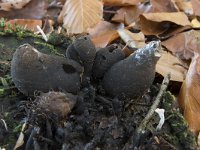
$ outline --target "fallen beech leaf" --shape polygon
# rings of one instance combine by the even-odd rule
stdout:
[[[117,30],[117,29],[121,27],[120,26],[119,24],[114,24],[104,21],[99,22],[94,28],[91,28],[88,30],[92,40],[95,46],[98,47],[103,48],[107,46],[107,44],[108,44],[114,40],[119,37]]]
[[[43,18],[47,10],[47,1],[45,0],[31,0],[30,2],[21,9],[17,10],[7,11],[0,10],[0,17],[3,17],[9,19],[39,19]]]
[[[125,6],[132,5],[136,5],[143,1],[144,0],[103,0],[104,5],[107,6]]]
[[[150,13],[144,14],[140,16],[140,20],[139,22],[142,32],[146,35],[158,35],[165,32],[166,31],[170,28],[170,24],[173,23],[180,26],[184,26],[191,25],[190,21],[189,21],[187,16],[182,12],[175,12],[173,13]]]
[[[195,53],[194,57],[193,57],[185,80],[183,83],[180,91],[178,101],[179,99],[179,103],[184,112],[184,116],[186,119],[189,125],[190,130],[195,133],[199,132],[200,130],[200,92],[199,94],[200,88],[200,58],[199,53]]]
[[[149,5],[139,4],[141,5],[131,6],[127,6],[123,7],[116,11],[118,12],[113,16],[112,21],[124,23],[124,24],[128,25],[134,22],[137,22],[139,19],[139,15],[143,14],[141,13],[145,13],[149,12],[150,8],[150,5]]]
[[[11,24],[13,25],[13,29],[15,29],[15,26],[18,25],[27,29],[35,32],[38,31],[36,26],[38,25],[38,26],[42,27],[42,20],[38,20],[26,19],[13,19],[15,20],[10,20],[6,22],[6,25]]]
[[[32,0],[1,0],[0,5],[0,10],[9,11],[12,9],[20,9]]]
[[[162,55],[158,61],[156,67],[156,72],[160,74],[164,77],[170,72],[171,76],[171,80],[174,81],[183,82],[184,78],[185,80],[185,75],[187,71],[183,66],[185,65],[176,57],[171,54],[171,53],[164,51],[162,54]]]
[[[175,3],[171,0],[150,0],[150,2],[152,5],[151,11],[154,12],[177,12],[178,10],[178,9]]]
[[[145,46],[146,45],[145,42],[145,38],[142,32],[136,33],[130,32],[129,30],[125,29],[119,29],[118,31],[119,35],[121,38],[126,44],[127,45],[132,48],[141,48]]]
[[[92,27],[98,23],[99,23],[102,18],[103,14],[103,3],[97,0],[67,0],[65,3],[61,12],[58,19],[59,21],[64,23],[63,26],[67,31],[68,33],[72,34],[76,34],[83,33],[88,31],[88,28]]]
[[[199,16],[200,16],[200,8],[199,10],[200,6],[200,1],[198,0],[191,0],[192,8],[193,6],[194,15]]]
[[[173,29],[173,28],[164,33],[158,36],[161,37],[164,39],[167,39],[168,36],[168,38],[178,34],[189,30],[192,29],[192,26],[188,25],[186,26],[180,26],[176,28]]]
[[[143,14],[144,17],[149,20],[157,22],[168,21],[175,23],[175,24],[183,26],[190,25],[190,23],[186,15],[182,12],[176,12],[172,13],[153,13]]]
[[[176,0],[175,0],[176,5],[178,6],[179,10],[185,12],[187,14],[192,15],[193,14],[193,10],[192,6],[191,1]]]
[[[177,55],[181,58],[188,59],[192,58],[194,54],[194,51],[199,52],[200,48],[200,41],[199,43],[200,32],[195,30],[191,30],[186,32],[180,33],[172,37],[167,40],[162,42],[162,46],[163,45],[170,51],[175,55]]]

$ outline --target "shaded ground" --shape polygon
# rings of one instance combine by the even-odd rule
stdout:
[[[102,87],[95,83],[88,89],[84,89],[80,92],[78,100],[75,106],[69,115],[63,119],[53,114],[45,114],[43,110],[37,108],[37,104],[33,98],[26,97],[19,93],[11,81],[10,76],[10,60],[15,49],[20,45],[27,42],[43,52],[57,54],[61,55],[65,53],[65,50],[68,45],[65,41],[71,42],[65,39],[60,43],[58,39],[59,45],[54,41],[47,44],[40,38],[36,37],[31,34],[20,37],[13,33],[0,36],[0,44],[1,48],[0,55],[0,74],[1,78],[0,115],[0,147],[3,147],[7,149],[12,149],[19,135],[22,125],[26,120],[28,125],[24,132],[25,136],[25,142],[21,149],[67,149],[83,149],[87,150],[91,149],[131,149],[132,143],[130,138],[134,133],[135,130],[146,115],[153,102],[156,95],[159,90],[159,85],[152,85],[151,91],[140,98],[133,100],[122,97],[118,99],[114,99],[107,97]],[[188,134],[187,127],[182,116],[174,107],[174,99],[169,93],[165,95],[164,102],[168,99],[169,103],[163,103],[158,107],[163,108],[165,106],[167,119],[161,131],[156,131],[156,127],[159,121],[159,118],[156,113],[146,127],[146,132],[141,138],[138,149],[195,149],[194,137]],[[155,83],[159,80],[157,77]],[[56,51],[59,49],[64,51]]]

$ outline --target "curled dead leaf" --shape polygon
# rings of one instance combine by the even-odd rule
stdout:
[[[32,0],[27,4],[23,7],[23,8],[15,10],[7,11],[0,10],[0,17],[3,17],[9,19],[39,19],[43,18],[45,14],[47,11],[47,1],[43,0]]]
[[[151,12],[177,12],[178,10],[178,9],[175,3],[171,0],[150,0],[150,2],[152,5]]]
[[[125,29],[119,29],[118,31],[119,35],[121,38],[126,44],[127,45],[132,48],[141,48],[145,46],[145,38],[142,32],[136,33],[130,32],[129,30]]]
[[[171,54],[171,53],[164,51],[162,54],[162,55],[158,61],[156,67],[156,72],[162,75],[162,76],[166,76],[170,71],[171,76],[171,80],[174,81],[182,82],[184,81],[187,70],[184,66],[183,62],[181,61],[176,57]]]
[[[1,0],[0,5],[0,10],[9,11],[12,9],[20,9],[32,0]]]
[[[200,8],[199,10],[200,6],[200,1],[198,0],[191,0],[192,7],[194,12],[194,15],[199,16],[200,16]]]
[[[124,23],[124,24],[128,25],[134,22],[137,22],[139,19],[139,15],[140,15],[145,12],[146,13],[150,11],[150,5],[138,4],[140,5],[131,6],[127,6],[123,7],[116,11],[118,12],[113,16],[112,21]]]
[[[67,0],[65,3],[61,12],[58,19],[59,22],[63,22],[63,26],[67,31],[70,34],[77,34],[81,33],[88,32],[88,28],[92,27],[98,23],[99,23],[103,16],[103,3],[97,0]]]
[[[144,0],[103,0],[104,5],[109,6],[123,6],[136,5],[143,1]]]
[[[194,53],[194,51],[199,52],[200,48],[200,43],[199,39],[200,35],[200,32],[195,30],[191,30],[186,32],[180,33],[172,37],[167,40],[162,42],[162,46],[163,45],[170,51],[175,55],[179,56],[180,58],[189,59],[193,57]]]
[[[114,40],[119,37],[117,30],[117,29],[121,27],[120,26],[119,24],[114,24],[104,21],[102,21],[98,23],[94,28],[91,28],[87,31],[89,31],[89,35],[90,35],[93,42],[96,47],[104,48],[105,47]],[[99,32],[100,31],[102,32]]]
[[[13,28],[14,30],[17,25],[18,25],[22,27],[35,32],[38,31],[36,26],[38,25],[38,26],[42,27],[42,20],[27,19],[13,19],[15,20],[10,20],[6,22],[7,27],[9,23],[10,24],[14,25],[13,26]]]
[[[189,21],[187,16],[182,12],[174,12],[172,13],[149,13],[141,15],[140,18],[139,24],[141,28],[141,31],[146,35],[158,35],[163,33],[168,30],[172,28],[172,23],[177,25],[178,26],[186,26],[191,25],[190,21]]]
[[[178,6],[179,10],[185,12],[187,14],[192,15],[193,14],[193,10],[192,6],[191,1],[176,0],[175,0],[176,5]]]
[[[190,130],[195,133],[199,132],[200,130],[200,92],[199,94],[200,88],[200,58],[199,53],[195,53],[194,57],[193,57],[185,80],[183,83],[180,91],[178,101],[179,99],[179,103],[184,112],[184,116],[186,119],[189,125]]]

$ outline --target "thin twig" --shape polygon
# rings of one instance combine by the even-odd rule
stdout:
[[[154,113],[159,104],[164,92],[165,92],[168,86],[170,79],[170,74],[167,74],[167,75],[164,79],[161,86],[160,90],[154,102],[146,116],[141,123],[138,129],[138,131],[143,130],[144,130],[144,129],[152,116]]]
[[[160,90],[154,102],[146,116],[142,121],[134,134],[131,138],[131,140],[133,148],[138,146],[139,144],[140,139],[143,134],[144,134],[146,130],[145,129],[148,123],[152,117],[161,100],[162,97],[168,86],[170,79],[170,74],[167,74],[164,79],[161,86]],[[126,148],[126,144],[124,148],[125,150]]]

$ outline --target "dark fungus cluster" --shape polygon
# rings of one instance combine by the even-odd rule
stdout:
[[[89,87],[96,81],[101,81],[103,88],[109,96],[117,97],[123,94],[124,95],[131,98],[142,95],[150,86],[154,80],[155,72],[155,67],[158,57],[154,54],[160,51],[160,45],[159,41],[155,41],[151,42],[144,47],[138,50],[129,56],[125,58],[125,55],[122,50],[118,45],[114,44],[104,48],[96,49],[91,40],[88,36],[84,36],[75,40],[66,50],[66,58],[59,56],[48,55],[40,52],[30,45],[28,44],[21,45],[14,54],[11,64],[11,74],[13,81],[18,89],[24,94],[28,96],[33,96],[35,91],[47,92],[51,90],[58,91],[64,91],[77,95],[81,89]]]

